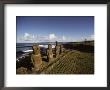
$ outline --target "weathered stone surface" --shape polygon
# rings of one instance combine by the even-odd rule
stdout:
[[[51,61],[53,58],[52,45],[50,43],[48,46],[47,53],[47,57],[48,61]]]
[[[40,49],[38,45],[34,45],[32,46],[33,52],[33,54],[31,56],[31,60],[33,64],[34,68],[34,69],[39,70],[41,65],[42,65],[42,60],[40,52]]]
[[[50,44],[49,43],[48,48],[50,51],[51,53],[52,51],[52,45]]]
[[[60,46],[59,46],[57,41],[56,40],[55,52],[56,59],[59,55],[60,53]]]
[[[33,51],[33,54],[38,55],[36,54],[40,54],[40,49],[39,45],[34,44],[32,47]]]
[[[27,68],[21,67],[17,69],[16,73],[19,74],[27,74]]]
[[[60,45],[60,53],[63,53],[64,49],[63,50],[63,45]]]
[[[58,43],[56,40],[56,45],[57,47]]]

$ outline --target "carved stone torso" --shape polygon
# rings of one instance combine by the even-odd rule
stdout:
[[[39,68],[42,63],[42,57],[41,59],[40,49],[38,45],[33,45],[32,50],[33,48],[33,54],[31,56],[31,60],[34,66],[34,68]]]

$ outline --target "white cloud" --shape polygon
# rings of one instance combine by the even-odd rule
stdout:
[[[78,41],[90,40],[94,40],[94,35],[91,35],[87,37],[83,37]]]
[[[94,40],[94,35],[91,35],[87,37],[87,40]]]
[[[60,36],[57,36],[53,33],[46,35],[32,34],[26,32],[26,33],[23,34],[25,35],[17,37],[17,42],[26,43],[31,43],[44,42],[56,42],[54,41],[63,42],[69,42],[80,41],[84,41],[85,39],[89,40],[93,40],[94,39],[94,35],[91,35],[87,37],[83,37],[80,39],[79,40],[74,38],[73,40],[73,37],[68,37],[64,35]]]
[[[91,35],[90,38],[92,40],[94,40],[94,35]]]
[[[56,38],[55,34],[50,34],[49,37],[50,40],[55,40]]]
[[[37,40],[40,41],[44,42],[49,41],[49,37],[47,36],[38,36]]]
[[[32,41],[34,39],[34,35],[28,34],[30,33],[25,33],[24,36],[24,41]]]
[[[36,42],[37,38],[38,37],[32,34],[26,33],[24,33],[23,36],[17,36],[17,42],[20,43],[32,43]]]
[[[64,36],[62,36],[62,40],[65,41],[66,39],[66,37]]]

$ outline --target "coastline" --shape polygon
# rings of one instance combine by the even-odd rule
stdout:
[[[61,55],[63,55],[63,60],[62,57],[59,57],[59,60],[57,57],[57,61],[55,58],[56,61],[50,63],[49,64],[47,59],[46,61],[46,57],[45,53],[42,53],[41,51],[41,53],[43,64],[42,69],[40,71],[36,72],[34,72],[32,71],[33,65],[32,65],[30,57],[31,57],[32,51],[27,54],[27,56],[26,56],[19,61],[16,61],[16,70],[18,71],[19,68],[22,67],[26,68],[27,72],[23,73],[25,72],[23,72],[20,73],[20,71],[16,73],[19,74],[33,74],[33,73],[36,74],[94,74],[94,45],[93,40],[91,45],[91,42],[87,43],[88,42],[84,43],[73,43],[63,44],[64,49],[65,47],[65,52]],[[64,67],[71,67],[66,64],[67,62],[64,61],[68,61],[68,58],[70,62],[70,63],[68,62],[68,64],[69,64],[74,67],[70,68],[70,71],[63,67],[62,65],[66,66]],[[75,70],[76,67],[80,67],[79,68],[78,70]],[[70,53],[69,55],[65,53],[68,53],[66,52]],[[80,68],[85,68],[85,70],[84,70]],[[78,63],[80,64],[78,64],[75,66],[76,63]],[[53,47],[53,51],[54,53],[54,49]],[[60,65],[58,64],[63,63]],[[84,61],[85,59],[85,62],[82,62]],[[75,67],[74,68],[73,70],[72,68]],[[91,69],[90,70],[90,71],[87,70]],[[75,62],[75,63],[71,63],[74,62]],[[42,48],[41,46],[40,48]],[[83,61],[81,61],[82,59]],[[77,54],[78,53],[80,54]],[[63,62],[60,62],[61,61]],[[81,65],[83,66],[80,66]],[[49,68],[46,68],[47,67]],[[63,68],[65,69],[62,69]]]

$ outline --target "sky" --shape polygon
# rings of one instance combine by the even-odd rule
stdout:
[[[94,38],[94,16],[16,16],[16,29],[17,43],[29,43],[46,42],[53,42],[57,41],[62,42],[69,42],[82,41],[86,39],[89,40],[93,40]]]

